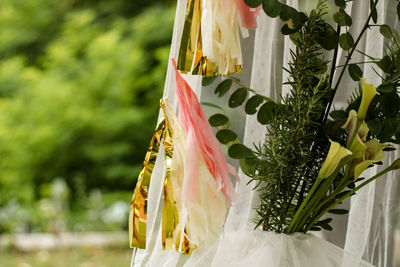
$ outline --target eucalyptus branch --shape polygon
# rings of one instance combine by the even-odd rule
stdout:
[[[345,65],[339,75],[339,77],[334,88],[333,87],[333,92],[325,113],[324,118],[322,124],[326,124],[325,123],[329,115],[330,109],[332,105],[335,96],[341,81],[353,54],[355,52],[356,48],[364,34],[369,27],[369,23],[372,17],[374,9],[375,9],[379,1],[380,0],[376,0],[371,8],[371,10],[365,24],[364,25],[354,44],[354,46],[350,51],[349,55],[347,57],[344,65]]]
[[[230,76],[229,78],[234,82],[241,87],[246,89],[247,91],[251,92],[255,95],[257,95],[263,98],[264,100],[269,101],[273,101],[272,99],[263,95],[258,93],[257,91],[246,86],[241,83],[240,80],[234,77]]]

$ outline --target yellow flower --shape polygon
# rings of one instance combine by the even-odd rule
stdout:
[[[363,142],[359,135],[357,135],[354,139],[350,145],[349,149],[352,153],[352,158],[358,158],[362,157],[367,149],[367,145]]]
[[[372,100],[375,96],[377,94],[379,94],[374,87],[374,86],[375,85],[366,83],[365,79],[363,78],[361,78],[362,84],[362,98],[359,110],[358,111],[358,118],[362,120],[364,120],[366,116],[369,106]]]
[[[363,156],[362,161],[355,166],[354,171],[354,180],[358,179],[358,178],[367,167],[372,164],[380,161],[384,158],[384,154],[383,149],[386,146],[382,144],[375,140],[371,140],[365,143],[366,147],[366,149]]]
[[[348,118],[344,124],[340,127],[346,131],[349,137],[349,139],[352,135],[355,129],[357,121],[357,114],[355,110],[351,110],[349,113]]]
[[[366,121],[363,121],[358,131],[358,134],[362,141],[366,141],[367,136],[369,131],[369,129],[366,123],[364,122]]]
[[[346,157],[353,154],[353,153],[338,143],[331,140],[330,141],[331,143],[329,151],[327,157],[320,170],[318,175],[318,179],[324,179],[328,177],[338,168],[341,161]]]
[[[350,137],[351,138],[356,127],[357,121],[357,113],[355,110],[351,110],[349,113],[348,118],[341,128],[345,130],[347,132],[348,136],[348,142],[350,141]],[[358,130],[358,135],[362,141],[366,141],[366,138],[368,134],[369,130],[369,129],[366,123],[363,121],[360,126]]]

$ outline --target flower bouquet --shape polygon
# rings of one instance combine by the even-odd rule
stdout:
[[[389,41],[383,58],[372,61],[382,73],[382,83],[377,87],[368,83],[359,66],[367,63],[349,64],[351,57],[357,50],[357,44],[369,27],[373,26],[374,15],[378,1],[372,1],[371,10],[364,27],[355,42],[348,31],[340,35],[326,21],[326,1],[319,0],[316,8],[307,15],[272,0],[264,2],[263,7],[267,14],[272,15],[270,8],[276,4],[281,18],[286,16],[285,9],[291,9],[282,30],[282,34],[288,34],[295,45],[287,71],[290,77],[286,84],[291,87],[289,93],[277,101],[268,98],[241,84],[238,79],[231,77],[219,83],[214,92],[219,98],[227,93],[235,82],[240,87],[229,97],[229,107],[234,108],[242,106],[248,115],[256,115],[258,122],[267,128],[266,141],[252,149],[245,146],[237,139],[237,134],[229,129],[229,119],[225,114],[217,113],[209,118],[210,125],[218,128],[216,135],[221,143],[228,146],[228,153],[231,158],[240,159],[241,170],[257,184],[255,188],[260,194],[260,204],[257,210],[257,223],[263,230],[289,234],[300,232],[317,231],[323,229],[332,230],[329,225],[330,219],[319,220],[325,213],[343,214],[347,211],[335,209],[337,205],[371,182],[389,172],[400,168],[400,159],[374,176],[367,179],[361,177],[365,169],[375,164],[380,164],[384,157],[384,151],[396,150],[391,144],[400,144],[400,98],[398,92],[400,77],[400,34],[386,25],[380,25],[380,31]],[[358,86],[345,109],[331,110],[335,95],[345,71],[349,71],[350,75]],[[339,11],[333,15],[339,26],[351,27],[351,19],[344,11],[346,2],[336,1]],[[348,53],[346,63],[341,66],[336,66],[335,59],[339,46]],[[323,54],[324,50],[334,48],[333,60],[328,60]],[[203,84],[211,84],[215,77],[203,78]],[[334,85],[333,78],[336,74],[339,77]],[[258,1],[246,1],[251,4]],[[254,95],[247,99],[249,93]]]
[[[392,171],[400,169],[400,158],[371,177],[363,177],[364,171],[374,165],[380,165],[387,151],[395,150],[394,144],[400,144],[400,99],[398,89],[400,81],[400,34],[387,25],[377,25],[378,0],[370,0],[369,13],[359,34],[354,38],[349,30],[353,21],[346,11],[346,4],[354,1],[335,0],[336,8],[333,17],[336,27],[327,22],[329,15],[326,0],[318,0],[315,7],[307,14],[276,0],[254,0],[234,1],[233,8],[226,6],[227,1],[188,0],[175,76],[177,84],[179,120],[166,100],[162,100],[163,118],[154,136],[132,200],[130,223],[131,246],[146,248],[147,192],[160,144],[164,145],[166,172],[164,184],[164,204],[162,222],[162,249],[174,248],[181,253],[193,255],[185,262],[186,266],[370,266],[333,245],[314,236],[309,232],[332,229],[330,214],[347,214],[347,210],[337,208],[339,204],[373,181]],[[203,103],[220,111],[208,118],[209,126],[204,120],[204,114],[194,93],[179,72],[203,75],[202,86],[213,86],[219,74],[225,75],[242,71],[242,58],[238,33],[239,27],[246,36],[246,29],[256,27],[255,17],[261,8],[269,17],[282,19],[281,33],[289,37],[293,44],[287,69],[289,92],[278,99],[272,99],[258,93],[233,76],[226,77],[215,88],[215,96],[222,97],[234,88],[227,103],[230,108],[242,108],[248,116],[254,115],[267,131],[264,141],[251,147],[244,145],[232,129],[224,108],[212,103]],[[258,197],[252,232],[247,229],[222,230],[223,219],[235,197],[228,175],[235,173],[221,156],[221,151],[215,140],[226,146],[228,156],[239,160],[241,172],[248,177]],[[381,59],[366,55],[371,61],[351,63],[352,55],[363,52],[357,49],[359,42],[371,27],[379,27],[380,33],[388,40],[384,55]],[[335,95],[346,72],[350,74],[356,88],[343,109],[333,109]],[[383,81],[378,85],[370,84],[361,69],[368,64],[374,68]],[[345,64],[338,66],[337,59],[339,51],[347,53]],[[210,125],[217,129],[215,137],[210,134]],[[217,17],[218,12],[222,12],[225,16]]]
[[[265,125],[267,132],[264,142],[251,147],[244,146],[230,126],[229,119],[225,112],[214,114],[209,119],[211,125],[217,128],[216,136],[221,143],[227,146],[229,157],[240,160],[241,171],[249,177],[259,197],[255,219],[256,229],[292,235],[294,244],[299,233],[308,233],[313,231],[332,230],[330,214],[345,214],[349,211],[336,207],[344,200],[352,196],[365,186],[389,172],[400,168],[400,158],[370,178],[363,178],[363,172],[374,165],[381,165],[384,158],[384,152],[395,150],[394,145],[400,144],[400,100],[398,88],[400,77],[400,36],[398,32],[387,25],[374,25],[377,21],[376,12],[378,1],[371,1],[370,12],[359,35],[354,39],[348,30],[352,23],[350,16],[345,12],[346,1],[335,1],[338,10],[332,16],[337,25],[337,30],[327,23],[327,10],[326,1],[319,1],[316,7],[308,14],[302,13],[289,6],[273,1],[264,1],[262,5],[266,14],[272,17],[279,17],[284,21],[281,33],[289,36],[295,47],[291,52],[291,58],[286,71],[290,75],[286,85],[290,87],[289,93],[274,101],[247,87],[234,77],[229,77],[218,84],[215,89],[215,95],[220,98],[236,86],[235,91],[230,95],[228,104],[230,108],[242,108],[250,116],[255,115],[260,125]],[[363,53],[356,48],[366,31],[375,26],[379,27],[380,32],[388,41],[383,57],[378,59],[370,56],[371,61],[366,62],[350,63],[353,53]],[[358,86],[344,109],[332,109],[334,98],[346,71]],[[368,83],[368,77],[363,77],[362,67],[371,63],[382,78],[382,83],[377,86]],[[338,49],[348,52],[345,64],[336,65]],[[215,77],[207,77],[203,79],[203,85],[212,85]],[[261,1],[245,1],[252,7],[259,5]],[[301,266],[318,266],[299,260]],[[337,266],[339,262],[320,266]],[[321,244],[320,254],[326,252]],[[333,50],[327,57],[326,50]],[[269,240],[275,243],[276,236]],[[343,266],[358,266],[348,263]],[[281,264],[270,266],[287,266]],[[342,261],[344,257],[336,259]],[[335,83],[333,77],[337,77]]]

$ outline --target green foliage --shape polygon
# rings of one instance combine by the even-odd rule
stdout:
[[[259,95],[253,95],[246,103],[245,108],[245,112],[250,115],[255,114],[257,111],[258,106],[262,103],[263,103],[264,99]]]
[[[359,81],[361,77],[362,79],[363,73],[363,72],[359,66],[355,64],[350,64],[348,68],[348,70],[350,77],[355,81]]]
[[[282,232],[286,230],[298,206],[309,191],[318,173],[320,166],[327,151],[327,140],[321,132],[321,124],[329,94],[328,78],[325,74],[327,62],[322,59],[322,47],[319,43],[318,38],[322,33],[326,33],[327,25],[323,18],[325,14],[325,6],[322,0],[316,10],[312,11],[303,24],[292,37],[296,40],[296,50],[290,52],[292,57],[288,70],[290,77],[288,83],[291,87],[290,93],[282,99],[282,104],[278,104],[246,87],[242,87],[231,96],[235,101],[230,101],[230,108],[236,108],[236,101],[242,105],[248,115],[257,114],[257,119],[260,123],[267,126],[268,133],[265,142],[254,151],[235,140],[228,150],[229,157],[240,159],[241,169],[257,184],[256,190],[260,192],[260,204],[257,210],[257,223],[262,226],[264,230]],[[244,102],[247,93],[243,89],[252,92],[254,95]],[[283,13],[280,17],[285,20],[287,14]],[[328,229],[327,222],[320,226]],[[222,88],[221,83],[216,88]],[[288,8],[281,6],[282,10]],[[221,90],[216,90],[217,95]]]
[[[228,150],[228,155],[232,158],[237,159],[241,159],[254,156],[253,155],[253,151],[242,144],[234,144],[230,146]]]
[[[398,127],[400,120],[400,99],[399,95],[400,79],[400,35],[395,29],[391,29],[388,25],[382,25],[379,30],[385,37],[389,38],[389,42],[386,48],[385,53],[381,59],[376,61],[376,64],[384,73],[382,84],[376,88],[380,94],[375,97],[370,106],[367,115],[366,122],[370,130],[370,137],[378,140],[381,142],[392,142],[400,145],[400,127]],[[352,109],[357,110],[360,104],[361,98],[361,93],[356,93],[350,100],[346,109],[342,111],[347,119],[348,112]],[[349,70],[350,76],[355,80],[359,80],[362,74],[361,69],[353,64],[349,64]],[[342,118],[335,117],[331,115],[334,120],[336,127],[340,127],[344,122]]]
[[[226,116],[222,114],[214,114],[209,118],[209,122],[211,126],[215,127],[222,126],[228,123],[229,122],[229,118]]]
[[[216,79],[218,77],[216,74],[215,76],[205,77],[203,77],[202,82],[202,86],[208,86],[212,84]]]
[[[218,139],[220,143],[224,144],[228,144],[228,143],[236,140],[237,138],[237,134],[234,132],[228,129],[221,129],[223,130],[219,130],[216,134],[216,138]]]
[[[267,101],[266,103],[261,106],[259,111],[257,115],[257,119],[260,124],[265,125],[270,123],[273,119],[274,115],[276,115],[275,112],[276,105],[275,103],[271,101]]]
[[[262,0],[244,0],[245,3],[249,6],[253,8],[255,8],[259,6],[262,2]]]
[[[230,89],[232,85],[232,81],[231,79],[227,79],[223,81],[222,81],[216,88],[214,93],[219,97],[221,97],[225,95]]]
[[[257,189],[260,193],[261,206],[257,209],[258,217],[258,223],[266,230],[280,232],[285,231],[296,209],[309,190],[318,173],[321,162],[326,152],[326,139],[320,137],[320,127],[329,94],[329,88],[327,76],[319,74],[325,72],[327,62],[321,59],[323,49],[316,39],[326,28],[326,23],[323,18],[325,14],[325,6],[321,1],[316,9],[311,12],[306,23],[298,32],[296,50],[291,52],[292,58],[289,64],[290,79],[288,83],[291,87],[290,93],[282,99],[283,104],[278,107],[279,112],[273,112],[274,105],[264,105],[265,117],[258,116],[260,123],[269,123],[267,139],[263,145],[257,149],[264,160],[262,166],[258,166],[258,173],[251,177],[259,185]]]
[[[343,10],[339,10],[339,11],[335,13],[333,17],[335,22],[339,24],[341,26],[351,26],[352,22],[352,20],[350,16]]]
[[[0,4],[0,99],[0,210],[12,201],[25,205],[43,197],[40,189],[58,177],[65,179],[71,191],[71,198],[74,202],[81,197],[79,190],[85,194],[95,188],[106,190],[132,190],[143,161],[144,154],[155,125],[165,74],[173,23],[173,9],[163,5],[155,5],[145,10],[149,3],[133,1],[73,1],[33,0],[20,1],[4,0]],[[29,222],[29,216],[24,216],[23,222]],[[0,232],[6,230],[1,221]]]
[[[364,73],[358,65],[366,62],[350,64],[350,60],[361,38],[371,25],[371,19],[376,25],[378,0],[371,0],[370,12],[361,31],[355,40],[348,29],[352,24],[352,19],[345,11],[347,1],[335,0],[338,10],[334,15],[334,20],[337,24],[338,33],[325,20],[325,0],[320,0],[317,7],[308,16],[274,0],[266,0],[262,3],[265,12],[271,17],[279,16],[285,23],[281,31],[285,34],[289,34],[296,48],[291,54],[288,71],[290,78],[286,84],[291,86],[290,92],[278,104],[256,93],[249,88],[243,87],[233,95],[230,107],[234,108],[243,104],[247,95],[242,88],[255,94],[245,102],[245,112],[250,115],[257,114],[258,123],[268,126],[266,140],[253,151],[235,140],[226,140],[219,138],[222,143],[234,143],[229,147],[228,154],[233,158],[240,159],[241,168],[256,184],[254,189],[259,191],[261,204],[257,209],[257,225],[268,231],[283,232],[287,233],[326,230],[332,230],[330,224],[331,218],[320,220],[321,216],[328,212],[336,214],[345,214],[348,210],[334,209],[340,202],[354,194],[364,186],[390,171],[397,169],[398,165],[397,161],[389,167],[363,182],[355,184],[365,178],[352,180],[355,163],[358,158],[351,158],[342,146],[340,162],[327,164],[335,164],[335,168],[326,178],[318,175],[322,164],[326,158],[330,138],[338,142],[345,147],[348,140],[352,141],[355,135],[349,137],[341,127],[348,118],[350,110],[358,110],[361,100],[361,88],[353,92],[346,109],[330,111],[334,96],[347,67],[351,78],[358,82]],[[399,143],[400,137],[400,99],[398,90],[400,83],[400,34],[386,25],[380,25],[380,33],[389,40],[385,56],[378,61],[370,57],[384,73],[382,84],[377,89],[381,94],[376,95],[371,103],[365,120],[370,130],[366,140]],[[323,57],[323,49],[334,49],[330,75],[326,75],[328,62]],[[338,43],[343,50],[349,50],[344,66],[337,66]],[[338,67],[341,67],[334,87],[332,83]],[[360,128],[364,119],[357,118],[356,130]],[[339,36],[340,26],[346,27],[346,31]],[[384,151],[393,151],[394,147],[388,146]],[[329,113],[333,119],[326,121]],[[382,164],[378,158],[374,164]],[[334,142],[334,147],[340,145]]]
[[[347,33],[340,34],[339,43],[340,45],[343,50],[349,50],[354,47],[354,40],[352,36],[348,31]]]
[[[235,108],[241,106],[242,104],[246,99],[248,95],[248,91],[246,88],[242,87],[238,89],[230,96],[228,104],[230,108]]]
[[[282,4],[277,0],[263,0],[262,7],[263,5],[263,9],[267,15],[273,18],[277,17],[280,13],[282,8]]]

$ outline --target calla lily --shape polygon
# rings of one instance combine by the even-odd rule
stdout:
[[[349,113],[348,118],[344,124],[340,127],[343,129],[347,132],[348,136],[351,137],[355,129],[357,121],[357,113],[355,110],[351,110]]]
[[[357,124],[358,116],[356,111],[355,110],[351,110],[349,113],[348,118],[341,128],[345,130],[347,133],[349,138],[348,143],[350,140],[350,139],[352,136]],[[366,123],[363,121],[358,129],[358,135],[362,141],[366,141],[367,136],[369,131],[369,129]]]
[[[318,175],[318,179],[324,179],[328,177],[338,168],[341,161],[346,157],[353,154],[352,153],[352,152],[339,144],[339,143],[330,140],[331,143],[329,151],[327,157],[320,170]]]
[[[367,136],[369,131],[369,129],[366,123],[364,122],[366,121],[363,121],[358,131],[358,134],[362,141],[366,141]]]
[[[367,149],[367,145],[363,142],[359,135],[357,135],[351,143],[349,148],[352,153],[352,157],[354,158],[358,158],[362,157]]]
[[[384,158],[384,154],[383,149],[386,146],[382,144],[375,140],[371,140],[365,143],[366,147],[365,153],[364,153],[363,157],[363,161],[362,161],[355,166],[354,171],[354,180],[356,180],[368,166],[372,164],[380,161]]]
[[[366,116],[369,106],[372,100],[375,96],[377,94],[379,94],[376,90],[373,84],[367,84],[364,78],[361,78],[362,84],[362,97],[360,106],[358,111],[358,115],[359,119],[364,120]]]

